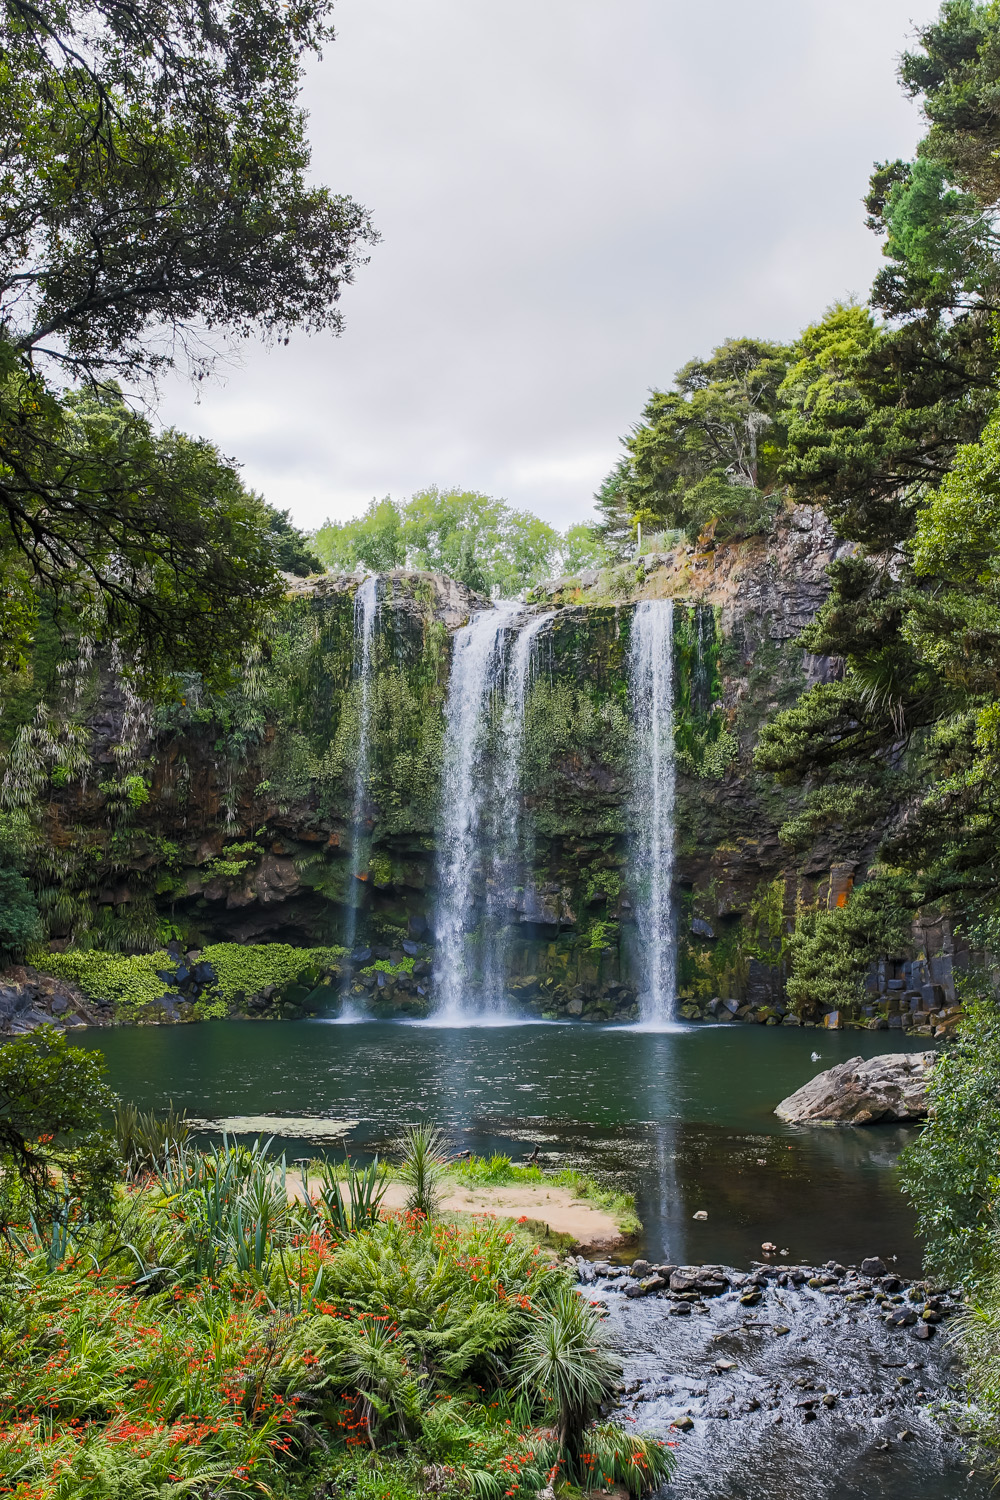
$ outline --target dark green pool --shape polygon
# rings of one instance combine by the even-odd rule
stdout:
[[[349,1138],[351,1151],[364,1155],[390,1139],[402,1123],[427,1117],[450,1127],[457,1149],[502,1150],[516,1156],[539,1143],[547,1157],[612,1177],[636,1191],[648,1252],[657,1257],[745,1264],[771,1239],[795,1259],[856,1261],[865,1254],[897,1255],[899,1268],[915,1272],[920,1264],[909,1212],[898,1190],[894,1161],[910,1133],[902,1128],[789,1128],[773,1117],[774,1105],[821,1069],[854,1055],[916,1048],[890,1035],[747,1027],[695,1027],[668,1035],[560,1024],[458,1029],[404,1024],[222,1023],[82,1033],[83,1044],[104,1051],[115,1088],[144,1107],[173,1103],[204,1117],[267,1113],[289,1116],[326,1115],[359,1121]],[[315,1153],[307,1142],[286,1141],[289,1156]]]

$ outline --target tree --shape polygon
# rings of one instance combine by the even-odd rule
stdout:
[[[206,441],[192,440],[171,429],[159,435],[109,387],[56,400],[33,376],[14,371],[0,393],[0,544],[7,594],[2,666],[16,665],[25,655],[36,625],[39,592],[47,593],[68,631],[119,641],[121,656],[150,681],[162,669],[197,670],[216,680],[254,632],[261,609],[280,595],[272,521],[262,503],[245,491],[235,469]]]
[[[641,524],[646,528],[685,528],[693,538],[712,520],[719,538],[768,530],[781,497],[778,488],[778,463],[784,444],[783,411],[779,390],[788,365],[788,351],[776,344],[746,338],[726,340],[707,360],[694,359],[676,373],[673,391],[653,390],[641,420],[623,442],[629,456],[613,469],[596,500],[606,518],[603,530],[609,543]]]
[[[380,501],[373,498],[363,516],[340,523],[327,522],[316,534],[315,547],[323,562],[332,570],[338,572],[352,572],[359,562],[371,571],[381,572],[405,565],[406,559],[406,545],[403,533],[402,508],[386,496]]]
[[[788,450],[780,471],[798,496],[822,504],[838,533],[855,548],[830,567],[832,594],[801,640],[807,650],[843,661],[842,681],[816,686],[762,731],[757,763],[785,778],[809,778],[805,818],[847,795],[870,798],[869,836],[881,836],[879,859],[899,905],[911,909],[940,897],[974,925],[998,908],[1000,807],[996,796],[1000,674],[1000,541],[1000,429],[995,418],[997,363],[995,321],[1000,302],[999,184],[995,98],[1000,79],[1000,10],[996,5],[950,0],[900,67],[905,89],[922,100],[930,126],[914,161],[877,164],[867,200],[870,226],[883,236],[887,263],[876,279],[871,302],[890,316],[884,325],[860,308],[835,307],[798,342],[782,392],[789,403]],[[807,946],[812,968],[822,967],[824,930],[818,925]]]
[[[622,1364],[610,1347],[599,1314],[572,1289],[563,1288],[551,1307],[542,1311],[538,1321],[524,1341],[513,1367],[523,1386],[534,1394],[542,1394],[556,1411],[556,1439],[570,1478],[578,1482],[586,1477],[580,1469],[585,1430],[616,1389],[621,1376]]]
[[[85,1212],[96,1215],[107,1211],[121,1166],[111,1133],[104,1126],[104,1116],[118,1100],[103,1078],[107,1066],[100,1054],[69,1046],[64,1035],[44,1026],[30,1036],[6,1042],[0,1049],[0,1235],[28,1222],[29,1214],[40,1225],[61,1211],[68,1195],[77,1199]]]
[[[561,564],[565,572],[572,574],[584,570],[606,567],[611,560],[608,548],[598,527],[588,523],[579,523],[567,528],[560,544]]]
[[[273,507],[261,502],[266,520],[267,534],[278,567],[281,571],[301,577],[323,572],[324,563],[303,532],[291,524],[289,510],[279,511]]]
[[[343,523],[328,523],[316,534],[315,547],[330,568],[350,572],[360,563],[374,572],[405,566],[442,571],[484,594],[514,595],[549,575],[558,557],[559,537],[552,527],[529,513],[513,509],[504,501],[480,493],[432,487],[414,494],[406,503],[373,499],[363,516]]]
[[[208,522],[198,522],[192,458],[207,451],[195,444],[180,459],[175,438],[158,448],[141,419],[120,409],[112,429],[99,434],[57,398],[55,380],[97,389],[113,378],[139,382],[178,363],[202,378],[225,337],[286,339],[293,329],[340,331],[338,298],[375,233],[359,205],[308,183],[309,153],[298,95],[304,57],[330,39],[329,1],[151,0],[7,0],[0,26],[0,142],[5,172],[0,218],[0,556],[7,576],[5,630],[23,639],[31,631],[36,590],[52,589],[71,613],[82,590],[86,606],[106,604],[105,636],[128,629],[144,659],[209,667],[271,599],[276,582],[258,514],[208,504]]]
[[[476,491],[442,490],[432,486],[415,494],[404,508],[404,532],[410,564],[445,572],[486,595],[496,590],[505,598],[544,578],[552,567],[559,542],[555,531],[539,518]]]

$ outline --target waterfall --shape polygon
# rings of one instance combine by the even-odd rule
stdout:
[[[349,950],[354,947],[357,929],[358,885],[369,856],[367,802],[371,744],[372,649],[379,608],[377,575],[371,574],[359,585],[354,597],[354,647],[353,672],[359,685],[359,737],[355,763],[354,788],[351,829],[351,848],[348,883],[348,907],[344,943]]]
[[[491,610],[480,612],[456,636],[447,698],[438,875],[439,896],[435,922],[438,1016],[455,1021],[472,1015],[497,1015],[503,1012],[510,920],[514,904],[520,842],[518,807],[525,698],[530,677],[533,643],[549,615],[532,617],[521,627],[507,662],[510,633],[524,606],[504,600]],[[493,733],[496,708],[501,708],[495,739]],[[478,940],[475,931],[478,918],[483,918]]]
[[[520,791],[526,696],[530,683],[534,651],[539,633],[556,613],[552,611],[530,618],[519,630],[512,649],[504,681],[504,699],[492,792],[492,841],[486,900],[486,938],[483,955],[482,1003],[493,1012],[502,1011],[510,957],[511,922],[516,910],[516,887],[528,860]]]
[[[675,766],[673,718],[673,602],[669,600],[640,601],[633,614],[628,670],[635,743],[630,841],[630,880],[635,908],[642,967],[641,1021],[648,1025],[664,1025],[673,1021],[676,992],[676,935],[673,903]]]

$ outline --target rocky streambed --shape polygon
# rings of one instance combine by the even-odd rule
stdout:
[[[616,1415],[674,1444],[678,1471],[663,1495],[674,1500],[929,1500],[991,1491],[963,1441],[965,1419],[956,1357],[947,1323],[961,1307],[960,1290],[900,1278],[881,1260],[857,1265],[794,1266],[758,1261],[747,1274],[728,1267],[635,1264],[630,1268],[579,1259],[575,1263],[585,1294],[605,1305],[626,1365]]]

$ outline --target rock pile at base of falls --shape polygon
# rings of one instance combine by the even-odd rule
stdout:
[[[774,1112],[782,1121],[793,1124],[820,1123],[863,1125],[881,1122],[910,1122],[926,1119],[928,1111],[927,1081],[936,1056],[933,1051],[917,1053],[881,1055],[867,1060],[856,1057],[822,1072],[778,1105]]]

